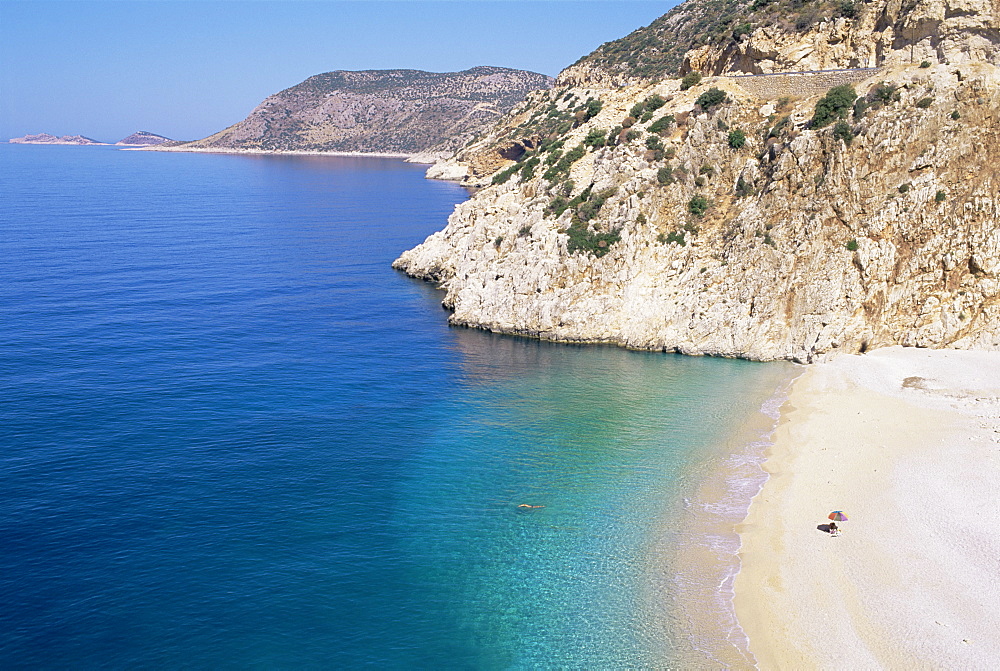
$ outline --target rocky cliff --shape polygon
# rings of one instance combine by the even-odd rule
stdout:
[[[752,73],[862,67],[919,62],[926,59],[941,62],[985,62],[999,65],[995,31],[1000,22],[1000,6],[993,0],[754,0],[688,0],[651,24],[623,38],[605,44],[561,73],[557,85],[622,85],[640,81],[651,82],[674,74],[697,70],[703,74]]]
[[[629,70],[632,60],[607,58],[608,44],[562,73],[554,90],[534,93],[488,133],[432,172],[486,187],[457,207],[446,228],[397,260],[394,267],[440,284],[452,323],[561,341],[616,343],[627,347],[763,359],[817,360],[834,354],[896,344],[929,347],[1000,348],[1000,229],[998,225],[1000,81],[997,3],[953,0],[903,4],[889,0],[817,8],[829,14],[798,19],[793,3],[739,5],[721,40],[708,39],[671,58],[678,74],[703,70],[706,77],[679,79]],[[650,27],[684,23],[686,7],[703,18],[707,3],[694,0]],[[836,69],[840,71],[745,77],[745,73]],[[744,21],[771,7],[775,20]],[[630,41],[655,46],[655,31]]]
[[[554,80],[541,74],[495,67],[477,67],[465,71],[452,73],[433,73],[414,70],[338,71],[321,74],[265,99],[245,120],[207,138],[178,146],[190,149],[233,149],[275,151],[319,151],[412,154],[426,152],[449,154],[508,111],[531,90],[550,88]]]

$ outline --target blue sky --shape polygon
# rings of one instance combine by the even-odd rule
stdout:
[[[113,142],[136,130],[146,130],[177,139],[198,139],[240,120],[268,95],[325,71],[400,68],[450,72],[480,65],[514,67],[553,75],[602,43],[617,38],[651,22],[677,4],[676,0],[588,1],[475,0],[379,2],[374,0],[347,2],[300,1],[294,2],[43,2],[0,0],[0,140],[31,133],[78,134]]]

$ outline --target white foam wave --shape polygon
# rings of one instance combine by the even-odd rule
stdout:
[[[745,664],[757,667],[756,661],[749,649],[749,639],[736,617],[734,602],[734,583],[740,568],[739,551],[743,545],[735,527],[745,520],[754,497],[759,494],[769,477],[763,467],[766,460],[766,451],[772,444],[782,405],[788,400],[793,378],[762,404],[759,413],[773,420],[763,434],[743,445],[722,461],[724,487],[722,496],[717,500],[692,503],[709,518],[706,522],[710,528],[730,530],[723,533],[705,533],[697,544],[708,549],[718,559],[717,564],[721,569],[714,577],[688,575],[682,572],[674,575],[674,582],[680,590],[695,592],[710,601],[709,605],[719,618],[719,624],[725,639]],[[688,638],[693,648],[721,667],[729,666],[718,643],[718,629],[711,640],[700,640],[697,631],[692,629]]]

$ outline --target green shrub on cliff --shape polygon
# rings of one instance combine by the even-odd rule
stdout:
[[[715,87],[712,87],[701,94],[695,102],[704,110],[709,110],[725,102],[728,97],[725,92]]]
[[[534,177],[534,170],[540,164],[540,159],[536,156],[526,161],[521,169],[521,177],[522,181],[528,181]]]
[[[693,215],[700,217],[704,215],[710,206],[708,199],[701,195],[696,195],[691,198],[688,204],[688,211]]]
[[[597,148],[605,146],[607,142],[607,138],[606,131],[598,129],[591,129],[583,142],[587,147]]]
[[[835,139],[843,140],[845,144],[849,145],[855,137],[850,126],[845,121],[839,121],[835,126],[832,134]]]
[[[543,141],[539,148],[539,152],[554,152],[561,149],[565,145],[565,140],[557,140],[553,138],[550,138]]]
[[[841,85],[830,89],[824,97],[817,102],[811,124],[813,128],[821,128],[839,119],[843,119],[851,108],[857,96],[854,89],[851,85]]]
[[[646,98],[644,104],[647,111],[655,111],[664,105],[667,101],[656,93]]]
[[[586,154],[586,147],[581,143],[566,153],[542,175],[548,182],[554,182],[558,181],[560,176],[568,173],[573,163]]]
[[[660,233],[657,239],[662,244],[669,244],[673,243],[683,247],[687,245],[684,231],[680,230],[676,230],[666,234]]]
[[[740,149],[745,145],[746,139],[745,133],[740,129],[735,129],[728,134],[728,145],[734,149]]]
[[[682,91],[687,90],[699,84],[702,80],[702,76],[698,71],[693,71],[688,73],[682,78],[680,87]]]
[[[898,101],[900,97],[897,91],[898,87],[888,82],[883,81],[876,85],[871,91],[868,96],[869,100],[874,106],[879,107],[888,103]]]
[[[670,114],[655,121],[647,128],[648,132],[659,134],[668,129],[675,121],[674,115]]]
[[[586,152],[584,145],[580,144],[573,149],[566,153],[560,161],[561,164],[565,164],[567,168],[572,165],[575,161],[584,156]]]
[[[738,198],[742,198],[754,194],[753,186],[745,180],[742,174],[738,179],[735,189],[735,193]]]
[[[781,132],[791,125],[791,121],[790,116],[785,116],[778,121],[767,133],[765,139],[775,138],[779,136]]]
[[[514,173],[521,169],[522,165],[519,163],[510,166],[494,175],[492,179],[492,185],[498,185],[507,182]]]
[[[854,104],[853,113],[854,120],[860,120],[867,112],[870,109],[878,110],[885,105],[899,101],[900,97],[897,86],[889,82],[884,81],[877,84],[870,90],[866,96],[858,97]]]
[[[557,218],[568,208],[568,199],[562,196],[555,196],[550,202],[545,211],[545,215]]]
[[[578,115],[581,111],[583,115],[582,121],[585,122],[596,116],[601,111],[603,104],[600,99],[591,98],[578,109]]]
[[[644,122],[651,120],[654,112],[665,104],[667,101],[657,94],[653,94],[644,100],[637,103],[630,109],[628,118],[633,120],[633,124],[636,120]]]
[[[610,188],[593,193],[589,189],[587,191],[589,194],[588,199],[579,206],[577,210],[578,215],[582,220],[586,221],[593,218],[599,211],[607,200],[616,193],[616,188]]]
[[[751,24],[748,22],[738,24],[733,30],[732,33],[733,40],[738,42],[740,38],[751,33],[753,29]]]
[[[582,203],[587,201],[590,197],[591,193],[591,187],[586,188],[574,197],[567,203],[570,208],[576,208]]]
[[[564,195],[558,195],[553,198],[545,209],[545,215],[557,218],[568,209],[573,210],[573,222],[587,222],[595,217],[608,199],[616,192],[615,187],[595,192],[589,186],[571,199],[567,200],[566,196],[572,189],[571,182],[566,182],[571,188],[563,190]]]
[[[839,3],[838,10],[840,16],[851,19],[857,18],[859,12],[855,3],[851,0],[843,0]]]
[[[862,119],[869,107],[868,101],[863,97],[859,97],[855,102],[853,108],[853,117],[856,121]]]
[[[492,184],[496,185],[505,183],[514,175],[521,171],[523,181],[531,180],[534,176],[534,170],[540,164],[541,160],[538,156],[533,156],[514,164],[494,175],[492,179]]]
[[[600,258],[608,252],[611,246],[620,240],[619,229],[614,229],[608,232],[602,232],[590,229],[586,223],[581,221],[574,221],[566,232],[568,236],[567,251],[572,254],[578,252],[588,253]]]

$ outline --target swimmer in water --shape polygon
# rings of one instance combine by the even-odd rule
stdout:
[[[520,504],[516,507],[524,509],[530,509],[543,508],[546,506],[542,505],[541,505]]]

